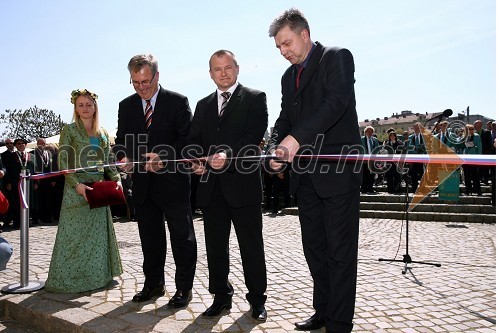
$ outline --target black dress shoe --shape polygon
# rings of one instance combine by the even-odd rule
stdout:
[[[232,305],[230,300],[229,302],[223,303],[218,303],[214,302],[202,315],[211,317],[220,315],[222,312],[222,311],[227,309],[227,310],[231,309]]]
[[[267,312],[264,306],[265,305],[258,305],[256,306],[252,306],[252,318],[259,321],[266,321],[267,319]]]
[[[177,290],[175,294],[169,301],[167,304],[169,307],[178,308],[184,307],[187,306],[192,299],[192,291],[190,290],[187,291]]]
[[[165,285],[160,285],[154,288],[151,288],[144,286],[141,292],[137,293],[133,298],[132,301],[135,302],[143,302],[147,301],[156,296],[163,296],[165,291],[164,286]]]
[[[319,329],[325,326],[325,319],[318,315],[319,314],[314,314],[313,316],[306,320],[302,322],[295,323],[295,325],[298,330],[302,330],[306,331]]]

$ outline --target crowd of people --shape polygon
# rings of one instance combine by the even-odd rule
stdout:
[[[378,140],[372,126],[367,126],[362,137],[364,151],[369,154],[377,147],[376,153],[382,153],[387,152],[395,154],[428,154],[447,153],[496,155],[496,122],[489,120],[484,130],[482,120],[477,120],[472,124],[464,124],[453,129],[448,128],[449,122],[445,120],[435,124],[433,132],[426,132],[420,122],[415,123],[411,132],[397,133],[393,128],[384,133],[387,139],[383,141]],[[380,186],[386,184],[387,192],[394,194],[404,192],[404,175],[408,175],[407,181],[410,187],[410,192],[415,192],[421,181],[427,165],[419,163],[406,164],[402,163],[390,163],[390,168],[369,164],[363,164],[363,184],[361,188],[362,193],[375,193],[374,184]],[[496,170],[493,166],[463,165],[458,171],[460,175],[460,181],[465,187],[464,195],[482,195],[481,184],[495,187]],[[427,175],[435,179],[429,179],[431,184],[436,184],[438,175],[434,173]],[[364,142],[370,143],[371,149]]]
[[[99,124],[98,95],[88,89],[72,90],[73,122],[62,129],[58,153],[47,146],[42,138],[37,141],[37,149],[27,154],[25,139],[6,140],[8,149],[2,156],[3,189],[11,202],[12,208],[3,223],[19,229],[19,198],[17,191],[20,171],[25,168],[33,174],[51,171],[83,168],[84,172],[65,173],[60,184],[55,177],[33,182],[32,223],[59,220],[58,228],[45,289],[54,293],[78,293],[106,287],[123,272],[109,205],[90,209],[86,198],[94,183],[106,180],[113,182],[113,189],[127,193],[130,215],[137,222],[143,257],[142,268],[145,279],[141,290],[131,298],[133,302],[145,302],[165,294],[165,269],[175,270],[175,291],[166,305],[173,308],[186,307],[192,299],[197,258],[197,243],[192,216],[202,210],[209,275],[208,288],[214,303],[203,312],[203,316],[218,316],[232,308],[233,287],[229,278],[230,267],[229,239],[232,226],[237,236],[251,316],[258,321],[266,321],[267,273],[262,228],[262,206],[277,214],[282,201],[285,207],[295,203],[298,207],[304,253],[313,281],[313,314],[295,325],[298,330],[315,330],[326,326],[326,332],[351,332],[355,306],[359,227],[360,193],[373,193],[377,164],[363,164],[363,171],[357,170],[357,163],[321,160],[311,164],[294,157],[303,153],[322,154],[342,154],[344,146],[357,147],[361,153],[372,154],[383,149],[404,153],[418,154],[427,152],[420,122],[414,125],[412,133],[388,132],[387,140],[379,142],[373,127],[368,126],[360,138],[354,87],[354,61],[351,52],[345,48],[327,47],[311,39],[308,21],[299,9],[291,8],[280,15],[270,24],[269,33],[281,55],[291,64],[282,76],[282,108],[269,142],[261,141],[268,124],[266,93],[246,86],[238,82],[239,66],[234,52],[222,49],[214,52],[208,60],[210,78],[217,88],[197,103],[193,118],[187,97],[159,85],[160,75],[157,59],[149,53],[131,57],[127,67],[134,93],[120,101],[118,108],[118,124],[115,145],[111,146],[108,133]],[[479,121],[457,136],[448,131],[445,122],[437,126],[436,138],[458,153],[473,154],[494,154],[495,122],[485,131]],[[494,178],[494,170],[468,167],[463,169],[467,191],[480,194],[479,180],[487,182]],[[400,192],[401,175],[395,163],[384,175],[389,193]],[[414,192],[424,171],[422,165],[410,167],[411,186]],[[167,240],[166,226],[169,231],[174,267],[166,267]],[[272,155],[261,164],[262,153]]]
[[[45,173],[59,170],[57,158],[58,156],[58,149],[55,145],[47,144],[44,138],[37,138],[37,148],[28,152],[26,149],[27,141],[21,137],[14,140],[8,138],[4,140],[7,149],[0,154],[0,186],[3,193],[10,203],[8,211],[2,215],[2,228],[7,230],[20,228],[20,206],[19,187],[20,173],[24,168],[29,175]],[[30,225],[36,225],[41,223],[48,224],[58,222],[62,199],[62,190],[64,186],[64,176],[58,176],[49,178],[30,181],[29,191],[30,203]]]

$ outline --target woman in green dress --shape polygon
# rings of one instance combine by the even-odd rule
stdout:
[[[98,116],[97,95],[85,89],[79,89],[71,92],[71,101],[74,106],[73,122],[62,129],[59,143],[60,147],[58,158],[60,170],[69,170],[77,168],[96,167],[77,172],[65,174],[65,182],[63,200],[58,228],[45,289],[49,292],[58,293],[78,293],[105,287],[112,281],[114,276],[119,276],[122,272],[121,262],[109,206],[91,209],[87,203],[86,192],[90,187],[85,184],[103,180],[105,174],[112,180],[117,181],[117,187],[121,188],[120,176],[115,168],[98,166],[110,163],[110,145],[108,133],[104,129],[99,127]]]

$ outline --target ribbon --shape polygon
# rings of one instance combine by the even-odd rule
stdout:
[[[294,157],[300,159],[314,159],[332,161],[341,161],[368,162],[375,161],[382,162],[405,163],[438,164],[460,165],[496,166],[496,155],[435,154],[333,154],[329,154],[309,155],[301,154]],[[88,170],[95,170],[96,168],[117,167],[133,164],[138,164],[147,163],[147,161],[133,161],[131,162],[119,162],[88,167],[83,167],[38,174],[32,175],[21,176],[21,178],[29,178],[33,180],[55,177],[61,175],[82,172]],[[259,156],[244,156],[228,157],[227,160],[244,160],[253,161],[276,160],[281,161],[274,155],[261,155]],[[202,158],[180,159],[161,160],[162,163],[193,163],[207,160],[207,156]],[[21,188],[21,182],[19,182],[19,195],[23,208],[27,208],[25,196]]]

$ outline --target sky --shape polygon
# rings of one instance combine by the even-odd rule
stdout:
[[[90,0],[82,1],[44,0],[0,0],[0,111],[37,107],[51,110],[70,123],[73,111],[69,96],[73,89],[86,88],[100,95],[98,99],[101,125],[110,131],[116,130],[118,103],[134,92],[126,65],[134,54],[153,53],[159,61],[160,84],[165,88],[186,95],[194,113],[197,101],[215,91],[215,85],[208,74],[208,60],[216,50],[227,49],[234,52],[240,66],[239,83],[266,92],[269,112],[269,127],[273,126],[280,112],[281,92],[280,80],[283,73],[290,64],[281,56],[268,32],[269,24],[281,11],[294,7],[300,9],[309,21],[312,39],[328,46],[340,46],[351,50],[355,63],[355,88],[359,121],[388,116],[406,110],[431,113],[452,109],[455,115],[470,106],[470,113],[496,118],[496,9],[494,0],[410,0],[250,1],[188,1],[152,0],[145,2],[125,0]]]

